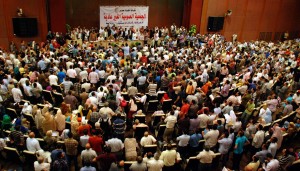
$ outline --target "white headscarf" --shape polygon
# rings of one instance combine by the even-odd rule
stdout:
[[[44,119],[44,116],[42,116],[41,111],[39,108],[36,113],[35,120],[36,126],[38,129],[42,127],[42,123]]]

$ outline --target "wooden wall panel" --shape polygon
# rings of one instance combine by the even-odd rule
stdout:
[[[276,32],[286,32],[284,31],[295,32],[300,31],[300,16],[298,10],[300,4],[300,0],[221,0],[223,1],[215,0],[203,0],[203,6],[202,13],[200,31],[203,34],[207,32],[207,20],[209,16],[224,16],[224,14],[228,9],[232,9],[232,15],[225,17],[225,20],[223,30],[219,31],[228,39],[230,39],[233,33],[238,34],[238,40],[242,41],[257,40],[261,32],[267,32],[272,34],[273,40]]]
[[[89,28],[94,27],[99,27],[99,8],[102,4],[102,6],[120,6],[124,5],[124,6],[128,5],[139,6],[149,6],[149,23],[148,21],[150,27],[157,26],[169,26],[173,23],[178,24],[176,25],[181,25],[183,13],[183,0],[95,0],[91,1],[73,0],[66,0],[66,22],[73,27],[76,26],[80,26]]]
[[[8,47],[10,41],[14,41],[18,46],[22,40],[28,41],[32,41],[35,40],[36,42],[40,42],[45,40],[46,39],[47,31],[47,20],[46,11],[45,0],[32,0],[28,1],[16,0],[0,0],[0,18],[1,24],[3,24],[5,28],[0,27],[2,33],[0,35],[0,47]],[[34,37],[26,38],[22,38],[14,36],[13,31],[12,17],[13,18],[18,17],[17,14],[17,7],[22,8],[25,16],[23,17],[28,17],[37,18],[38,24],[38,35]]]
[[[66,31],[66,4],[65,0],[47,0],[49,3],[50,19],[51,31],[56,32],[61,32],[65,33]]]

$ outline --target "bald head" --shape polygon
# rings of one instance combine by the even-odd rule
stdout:
[[[145,130],[144,135],[146,138],[149,134],[149,132],[147,131],[146,132]]]
[[[91,148],[90,143],[87,143],[85,147],[86,149],[90,149]]]
[[[29,135],[30,138],[34,138],[35,136],[34,132],[30,132]]]
[[[124,161],[122,159],[119,163],[119,166],[122,167],[124,166]]]

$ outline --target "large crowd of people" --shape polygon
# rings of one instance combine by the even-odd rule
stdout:
[[[192,33],[186,28],[173,25],[169,28],[124,28],[113,26],[98,29],[74,28],[66,35],[49,32],[46,42],[22,42],[18,46],[12,41],[8,50],[0,48],[0,90],[1,132],[0,144],[1,160],[9,160],[9,149],[16,149],[19,153],[21,162],[26,162],[25,153],[29,151],[37,155],[37,159],[32,165],[36,171],[60,170],[101,171],[116,171],[128,169],[134,171],[216,170],[277,171],[291,171],[300,169],[298,149],[285,144],[296,144],[292,140],[298,138],[297,134],[300,127],[300,67],[299,42],[294,40],[271,42],[261,41],[239,42],[236,34],[232,40],[226,40],[221,34],[207,34],[203,35]],[[93,43],[110,40],[107,46]],[[139,44],[127,44],[133,40],[141,40]],[[121,45],[113,44],[114,41],[125,42]]]

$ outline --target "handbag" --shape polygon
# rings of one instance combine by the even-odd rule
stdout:
[[[122,107],[126,107],[127,105],[127,101],[123,99],[120,103],[121,108]]]
[[[133,101],[131,102],[130,111],[137,111],[137,106]],[[132,102],[133,102],[133,103],[132,104]]]

